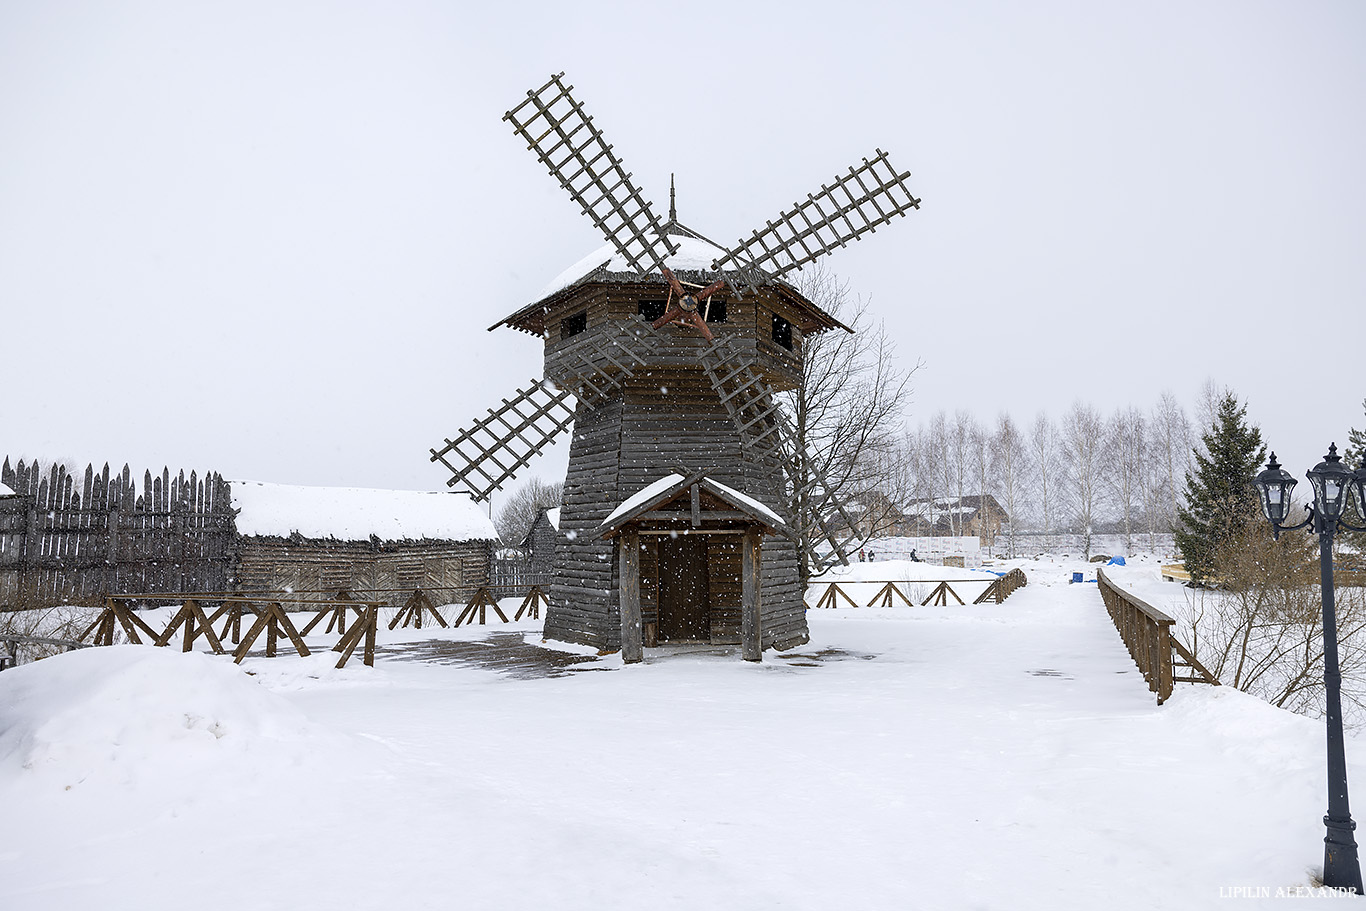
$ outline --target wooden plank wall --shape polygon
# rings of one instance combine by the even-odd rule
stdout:
[[[544,630],[549,638],[612,650],[620,648],[620,616],[618,612],[618,568],[613,542],[593,539],[593,533],[615,506],[676,466],[713,469],[712,478],[768,503],[776,503],[781,476],[777,463],[759,464],[743,457],[738,431],[700,369],[660,368],[627,383],[621,396],[595,410],[581,404],[572,441],[555,560],[556,571]],[[795,546],[775,534],[765,537],[761,554],[763,647],[789,648],[807,641],[808,635]],[[717,537],[711,547],[714,642],[738,642],[740,614],[739,550]],[[642,618],[646,624],[657,621],[657,549],[648,546],[642,561]]]
[[[489,581],[491,541],[452,542],[442,541],[395,542],[377,547],[369,542],[251,537],[239,542],[238,591],[293,591],[334,593],[345,591],[358,598],[384,602],[388,607],[400,608],[415,589],[421,587],[437,605],[465,601]]]
[[[128,465],[113,475],[107,464],[98,473],[89,465],[79,478],[57,464],[43,470],[37,463],[12,465],[7,458],[0,470],[0,481],[17,493],[15,497],[0,497],[0,609],[20,609],[58,602],[95,603],[106,593],[224,590],[229,585],[235,556],[235,531],[228,485],[217,473],[172,475],[166,468],[158,477],[144,471],[140,488]]]

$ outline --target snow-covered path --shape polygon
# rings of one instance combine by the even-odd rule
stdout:
[[[251,713],[303,711],[284,735],[267,730],[190,742],[138,729],[20,766],[22,750],[0,734],[0,906],[17,908],[701,908],[1226,908],[1233,889],[1305,886],[1321,855],[1323,786],[1321,726],[1225,689],[1182,687],[1166,706],[1156,706],[1104,613],[1095,585],[1068,586],[1061,568],[1038,572],[1002,606],[811,610],[812,644],[754,666],[717,653],[673,654],[627,668],[609,656],[565,676],[519,679],[478,667],[384,661],[374,670],[326,671],[326,659],[255,661],[252,668],[274,693]],[[10,710],[15,680],[51,689],[59,660],[0,675],[0,713]],[[159,665],[194,660],[159,649]],[[1366,744],[1351,741],[1348,759],[1366,759]],[[1366,782],[1366,765],[1352,765],[1353,781]]]

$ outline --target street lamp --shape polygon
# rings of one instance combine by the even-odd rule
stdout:
[[[1366,531],[1342,520],[1348,489],[1355,487],[1357,510],[1366,521],[1366,461],[1355,473],[1342,463],[1333,443],[1324,459],[1306,474],[1314,489],[1314,500],[1304,521],[1292,526],[1282,526],[1289,509],[1291,492],[1297,482],[1277,464],[1273,451],[1267,468],[1255,477],[1264,516],[1271,524],[1276,538],[1281,530],[1293,530],[1313,525],[1313,533],[1319,534],[1326,695],[1328,812],[1324,819],[1326,828],[1323,882],[1325,886],[1355,890],[1356,895],[1364,893],[1357,846],[1352,833],[1356,825],[1350,816],[1341,708],[1341,676],[1339,666],[1332,569],[1332,540],[1338,526],[1355,531]]]

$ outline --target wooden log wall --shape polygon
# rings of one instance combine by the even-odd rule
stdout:
[[[251,537],[240,540],[237,585],[241,591],[288,591],[374,593],[374,599],[389,607],[399,608],[414,590],[420,588],[440,604],[460,602],[488,584],[491,543],[484,541],[458,542],[398,542],[376,546],[369,542]]]
[[[98,472],[89,465],[80,477],[55,464],[43,470],[37,463],[12,465],[7,458],[0,470],[0,481],[17,494],[0,498],[0,609],[23,609],[57,602],[96,603],[107,593],[221,590],[229,586],[235,555],[235,531],[228,485],[217,473],[172,475],[166,468],[158,477],[144,471],[140,488],[128,465],[112,475],[107,464]]]
[[[659,368],[626,383],[622,395],[595,409],[582,403],[576,420],[555,555],[555,575],[545,625],[546,637],[614,650],[620,648],[619,574],[613,541],[595,539],[592,534],[615,506],[677,466],[712,469],[711,478],[773,505],[782,479],[776,464],[753,463],[742,454],[738,430],[699,366],[685,368]],[[769,535],[761,548],[763,647],[789,648],[808,640],[796,547],[784,537]],[[740,544],[715,535],[708,547],[713,643],[740,642]],[[658,620],[657,548],[648,546],[641,559],[641,613],[647,629]]]

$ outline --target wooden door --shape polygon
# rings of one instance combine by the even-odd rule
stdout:
[[[664,641],[709,641],[709,588],[706,541],[703,536],[681,534],[678,538],[661,537],[659,547],[659,640]]]

